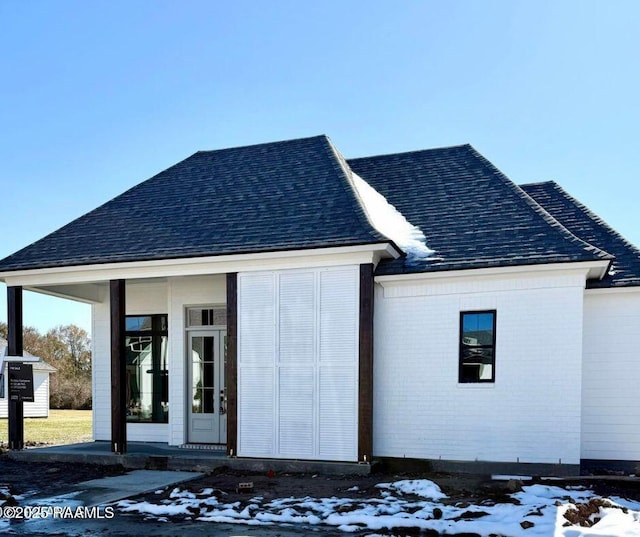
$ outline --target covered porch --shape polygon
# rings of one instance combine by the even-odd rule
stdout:
[[[373,269],[380,256],[369,247],[294,256],[290,252],[275,261],[273,254],[265,260],[237,259],[233,263],[205,260],[136,266],[129,265],[80,267],[34,273],[15,273],[6,280],[10,291],[9,324],[14,332],[22,331],[22,313],[18,305],[23,288],[88,303],[92,305],[94,447],[82,446],[83,457],[109,448],[114,455],[138,455],[131,450],[152,449],[176,450],[179,461],[188,453],[221,465],[237,459],[371,462],[372,455]],[[288,452],[250,441],[263,438],[264,418],[273,422],[272,443],[287,446]],[[252,381],[240,387],[243,363],[237,363],[240,332],[245,344],[244,378]],[[349,445],[333,451],[333,436],[340,440],[347,429]],[[264,325],[275,334],[271,349],[262,339]],[[80,448],[52,448],[52,455],[80,453]],[[311,382],[313,393],[300,392],[298,379]],[[310,325],[298,325],[299,313],[310,312]],[[201,437],[197,429],[217,429],[215,437]],[[266,353],[270,371],[254,359]],[[266,415],[262,406],[263,393],[271,396]],[[300,430],[308,434],[299,437],[307,450],[296,452]],[[297,413],[300,401],[308,401],[304,414]],[[352,306],[344,307],[345,293],[353,298]],[[244,281],[243,299],[239,298],[239,280]],[[256,317],[255,312],[261,309],[272,316]],[[342,398],[349,403],[348,414],[343,413]],[[344,364],[353,375],[343,376]],[[196,445],[214,449],[187,449]],[[267,287],[255,287],[256,282],[267,283]],[[145,465],[153,454],[145,453]],[[342,326],[348,331],[334,335]],[[205,344],[214,349],[207,355]]]

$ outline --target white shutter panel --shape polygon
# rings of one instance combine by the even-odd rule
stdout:
[[[354,365],[357,356],[358,334],[358,302],[359,282],[357,273],[351,269],[321,271],[320,278],[320,363],[333,363]]]
[[[284,272],[279,275],[279,358],[278,369],[279,373],[278,396],[279,407],[278,424],[279,454],[284,457],[313,458],[314,452],[314,400],[316,311],[315,288],[315,273],[310,271],[303,272]]]
[[[315,282],[314,273],[310,272],[303,273],[284,273],[280,275],[279,282],[279,356],[280,364],[293,364],[297,365],[306,364],[313,367],[315,347]]]
[[[353,268],[328,270],[320,273],[320,331],[319,426],[319,458],[337,460],[357,460],[357,430],[358,344],[359,283],[357,270]]]
[[[239,351],[238,361],[239,365],[246,365],[251,364],[272,366],[275,353],[275,277],[272,273],[240,274],[238,278],[238,317]]]
[[[239,274],[238,279],[238,427],[239,437],[238,456],[258,456],[269,457],[274,455],[275,373],[275,315],[275,275],[269,274]]]
[[[279,456],[310,459],[314,458],[314,421],[313,417],[314,411],[314,368],[309,366],[303,367],[288,366],[279,368]]]
[[[238,277],[238,404],[239,456],[248,456],[357,461],[358,363],[358,266],[345,267],[259,273],[241,273]]]
[[[355,460],[357,456],[357,396],[354,388],[357,384],[353,367],[344,367],[334,365],[320,368],[320,379],[319,386],[320,390],[319,413],[319,458],[329,460]]]
[[[250,457],[272,457],[274,453],[274,429],[273,425],[274,403],[274,371],[272,367],[258,367],[252,366],[239,369],[238,378],[238,390],[239,396],[238,414],[239,436],[238,455]]]

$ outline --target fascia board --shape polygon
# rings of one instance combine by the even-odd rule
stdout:
[[[568,263],[559,263],[497,267],[430,272],[376,276],[375,281],[382,285],[409,284],[418,281],[433,281],[437,280],[461,278],[522,276],[528,274],[550,273],[564,271],[570,271],[576,273],[583,274],[585,279],[600,278],[604,276],[610,264],[610,260],[595,261]]]
[[[640,297],[640,286],[627,286],[625,287],[616,287],[594,288],[590,288],[585,290],[585,295],[592,295],[615,294],[638,294]]]
[[[400,256],[393,244],[386,242],[374,244],[340,247],[241,254],[195,258],[184,258],[134,262],[86,265],[17,271],[0,272],[0,280],[11,286],[37,287],[38,286],[104,282],[115,279],[134,279],[163,278],[177,276],[206,275],[239,272],[250,270],[273,270],[289,268],[302,268],[308,266],[329,266],[341,264],[350,264],[377,263],[381,258]]]

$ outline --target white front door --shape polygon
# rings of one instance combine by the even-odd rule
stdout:
[[[189,442],[196,443],[226,444],[226,396],[225,379],[226,357],[226,330],[221,330],[189,332],[188,360],[189,364]]]

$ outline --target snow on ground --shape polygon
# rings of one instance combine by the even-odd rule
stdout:
[[[614,536],[619,537],[640,537],[640,503],[617,498],[600,499],[587,489],[572,487],[565,488],[538,484],[527,486],[510,496],[511,502],[497,503],[486,501],[476,505],[450,502],[435,483],[427,480],[405,480],[379,484],[380,498],[286,498],[267,501],[262,497],[254,497],[247,501],[226,503],[222,492],[210,489],[195,493],[175,488],[168,499],[155,503],[126,500],[117,504],[119,511],[127,513],[139,513],[160,521],[167,521],[167,517],[175,516],[202,521],[257,525],[280,524],[300,524],[308,526],[330,526],[345,532],[372,532],[417,528],[434,530],[444,535],[453,535],[461,533],[476,533],[482,536],[499,535],[506,537],[535,536],[576,537]],[[585,527],[568,521],[577,513],[588,514],[582,517],[592,527]]]
[[[11,496],[11,492],[9,488],[5,486],[0,486],[0,507],[4,506],[6,499]],[[9,527],[9,521],[5,519],[0,519],[0,532],[2,532]]]
[[[427,246],[425,236],[421,230],[412,224],[381,194],[355,173],[352,173],[353,182],[371,223],[379,232],[392,240],[408,255],[417,259],[425,259],[433,255],[434,251]]]

